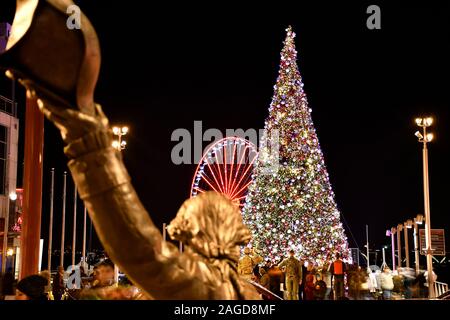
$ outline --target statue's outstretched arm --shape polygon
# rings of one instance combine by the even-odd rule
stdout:
[[[132,186],[119,152],[112,147],[112,135],[107,119],[93,99],[95,85],[100,67],[100,50],[98,40],[94,29],[85,15],[81,15],[81,29],[70,29],[65,26],[68,16],[66,8],[74,3],[70,0],[58,0],[36,1],[19,0],[17,4],[16,13],[6,51],[0,55],[0,68],[8,69],[7,75],[16,78],[26,87],[29,98],[38,99],[39,108],[60,130],[66,144],[65,152],[69,159],[69,167],[76,185],[92,219],[98,235],[104,247],[115,263],[140,287],[155,298],[168,299],[178,297],[171,291],[176,291],[180,284],[191,281],[193,272],[186,272],[186,268],[180,266],[186,258],[181,256],[173,245],[167,243],[167,250],[162,254],[162,237],[139,200]],[[198,296],[189,296],[193,298],[202,298],[201,294],[202,290],[197,290]],[[41,34],[46,34],[46,38],[41,38]]]
[[[204,289],[199,288],[203,282],[194,280],[196,264],[191,264],[191,269],[185,267],[187,258],[180,255],[176,247],[170,243],[166,243],[163,250],[161,233],[154,225],[149,215],[143,206],[130,182],[130,178],[122,161],[121,153],[112,147],[112,133],[99,104],[95,106],[95,115],[91,116],[77,110],[54,107],[48,103],[38,100],[39,108],[60,130],[67,145],[63,151],[70,158],[68,165],[75,183],[93,221],[97,233],[105,249],[111,257],[130,278],[134,282],[153,297],[163,299],[177,299],[181,293],[183,298],[206,298]],[[191,287],[194,282],[197,290],[189,290],[189,296],[179,290],[181,285]],[[31,89],[28,94],[35,94]]]
[[[206,194],[188,205],[183,205],[169,229],[171,235],[188,244],[184,253],[180,254],[173,244],[167,243],[163,249],[162,236],[139,200],[125,168],[119,151],[112,147],[112,133],[107,120],[100,107],[94,103],[94,90],[100,66],[100,49],[95,31],[87,18],[82,13],[80,28],[69,28],[66,24],[68,18],[67,7],[73,4],[73,0],[49,0],[43,1],[17,0],[16,13],[6,51],[0,55],[0,69],[8,69],[8,75],[17,78],[27,89],[27,96],[38,100],[38,106],[48,119],[58,127],[66,144],[64,152],[69,158],[69,168],[81,197],[84,201],[99,237],[106,251],[135,284],[157,299],[258,299],[258,294],[250,284],[240,279],[235,269],[235,264],[239,258],[239,246],[246,244],[250,238],[250,232],[243,224],[240,212],[227,198],[215,193]]]

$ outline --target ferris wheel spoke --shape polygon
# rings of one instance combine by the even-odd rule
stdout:
[[[249,181],[245,184],[236,192],[232,195],[233,199],[237,194],[238,196],[241,192],[245,191],[245,189],[249,186],[252,181],[250,178],[250,181]]]
[[[217,165],[217,156],[215,161],[213,158],[208,158],[208,162],[209,160],[207,167],[210,171],[212,175],[215,182],[216,182],[216,187],[221,191],[219,192],[223,193],[223,189],[222,187],[223,183],[220,183],[218,178],[220,175],[220,167],[221,166]]]
[[[250,169],[253,165],[253,162],[256,160],[253,158],[250,163],[245,168],[245,170],[243,174],[242,174],[240,179],[233,190],[232,189],[232,194],[234,194],[236,190],[239,186],[241,183],[243,179],[247,174]],[[244,155],[246,154],[246,150],[248,149],[247,145],[244,151]],[[239,171],[236,172],[236,178],[239,172]],[[242,164],[242,161],[241,162]]]
[[[238,164],[234,179],[233,180],[233,184],[231,192],[232,194],[235,189],[235,183],[237,179],[237,177],[240,171],[240,169],[242,165],[244,157],[245,157],[246,151],[249,147],[247,146],[245,146],[244,151],[243,151],[240,159]]]
[[[253,158],[250,163],[247,167],[244,173],[239,181],[237,186],[239,186],[244,177],[245,177],[250,169],[250,167],[251,169],[255,160],[255,158]],[[233,192],[232,195],[236,193],[237,192]]]
[[[218,160],[217,153],[218,153],[216,150],[215,155],[216,161],[215,165],[216,164],[218,170],[221,183],[221,187],[222,193],[226,193],[224,191],[224,186],[223,182],[222,173],[220,169],[219,158]]]
[[[211,173],[215,182],[217,187],[220,189],[220,185],[221,186],[218,180],[217,179],[215,174],[214,171],[215,166],[213,165],[208,165],[207,167]],[[221,192],[222,193],[223,193],[222,189]]]
[[[233,186],[233,182],[232,178],[234,162],[236,150],[236,140],[234,140],[232,156],[231,164],[230,175],[229,179],[231,184],[230,186],[230,190],[231,190]]]
[[[202,176],[204,180],[213,190],[217,192],[222,193],[222,192],[217,190],[214,186],[209,180],[209,179],[206,178],[206,176]]]
[[[224,175],[225,183],[224,190],[225,188],[225,192],[227,195],[229,191],[228,188],[228,182],[227,165],[227,146],[229,145],[224,145],[223,152],[224,150],[224,155],[223,159],[224,165]]]

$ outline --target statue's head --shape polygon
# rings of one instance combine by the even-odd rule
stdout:
[[[238,261],[240,254],[240,246],[247,244],[251,238],[251,234],[249,230],[243,223],[239,207],[223,195],[216,192],[206,192],[185,201],[179,210],[175,218],[168,227],[168,232],[171,238],[175,240],[181,241],[195,252],[208,258],[228,259],[234,261]]]

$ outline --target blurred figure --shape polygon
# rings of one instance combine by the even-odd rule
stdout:
[[[368,268],[368,286],[369,294],[371,298],[376,298],[377,290],[377,286],[378,286],[375,270],[370,270],[372,269]]]
[[[266,268],[260,267],[259,270],[260,278],[259,276],[259,281],[258,281],[261,286],[270,291],[270,279],[269,275],[265,269]],[[270,297],[266,295],[263,292],[262,297],[265,300],[270,300]]]
[[[283,282],[283,274],[276,264],[275,264],[270,267],[270,268],[267,273],[268,273],[270,280],[270,291],[279,296],[283,296],[283,292],[280,289],[281,285]]]
[[[288,295],[288,300],[299,300],[298,293],[299,285],[301,281],[302,277],[302,270],[300,261],[295,258],[294,255],[295,254],[294,250],[289,250],[289,258],[285,259],[278,265],[279,269],[284,268],[285,278],[285,284]]]
[[[334,281],[335,299],[336,300],[340,300],[344,298],[345,296],[344,283],[344,279],[346,271],[346,267],[344,263],[340,258],[341,257],[339,253],[337,254],[336,255],[336,260],[331,264],[331,268],[330,270],[332,277],[332,281]]]
[[[425,281],[424,285],[426,289],[425,292],[426,290],[425,294],[425,297],[428,297],[429,293],[428,282],[428,271],[425,271],[424,274]],[[432,272],[433,281],[434,283],[437,279],[437,276],[435,272],[434,271],[433,269]]]
[[[53,294],[54,300],[61,300],[62,296],[64,293],[65,288],[64,283],[64,268],[60,265],[57,270],[57,272],[53,278],[52,292]]]
[[[377,300],[381,300],[383,299],[381,286],[381,282],[380,278],[382,273],[382,270],[376,270],[375,273],[376,285],[377,283],[375,298]]]
[[[105,260],[100,262],[94,269],[94,275],[93,279],[92,288],[100,288],[110,286],[114,284],[114,264],[108,259]]]
[[[424,272],[420,272],[417,276],[414,282],[414,284],[416,295],[413,297],[418,298],[427,298],[428,296],[428,289],[425,285],[427,281],[426,280],[425,274]]]
[[[315,275],[316,283],[315,281],[314,295],[314,299],[317,300],[325,300],[325,296],[327,291],[327,286],[325,280],[324,282],[323,274],[324,276],[323,270],[319,269]]]
[[[392,295],[392,291],[394,287],[393,277],[389,267],[385,266],[383,272],[380,276],[381,289],[383,290],[383,299],[388,300],[390,300]]]
[[[48,300],[48,298],[45,290],[48,285],[48,280],[40,275],[32,275],[22,279],[17,285],[16,292],[16,300],[44,300],[42,301]]]
[[[359,300],[363,297],[365,297],[369,290],[368,285],[368,277],[366,269],[363,269],[359,266],[354,265],[348,272],[348,296],[355,300]]]
[[[305,295],[305,290],[306,276],[308,272],[307,270],[308,270],[306,265],[309,264],[305,261],[301,261],[302,275],[301,284],[300,282],[299,291],[299,299],[301,300],[305,300],[306,294]]]
[[[269,290],[270,290],[270,278],[268,274],[264,268],[260,267],[259,270],[260,275],[259,284],[265,288]]]
[[[403,272],[404,268],[399,268],[395,271],[397,272],[392,272],[393,278],[394,287],[393,292],[400,297],[400,298],[404,296],[405,291],[404,280]]]
[[[254,256],[251,255],[252,251],[249,247],[245,247],[244,250],[244,256],[239,259],[238,266],[238,274],[242,277],[248,280],[253,280],[254,278],[253,268],[261,262],[262,262],[262,258],[258,255]]]
[[[415,270],[411,268],[403,268],[402,271],[403,280],[404,288],[404,293],[405,299],[411,299],[413,296],[413,288],[415,280]]]
[[[87,277],[87,275],[83,266],[81,264],[79,268],[80,270],[80,277]]]
[[[316,278],[315,275],[315,270],[313,266],[311,265],[309,265],[307,269],[307,272],[305,286],[305,300],[314,300],[314,294]]]
[[[381,292],[379,291],[383,290],[381,288],[381,283],[380,278],[382,271],[380,270],[376,270],[375,272],[375,276],[377,284],[377,291]]]
[[[48,270],[44,270],[40,272],[39,275],[43,277],[47,280],[47,285],[45,289],[46,295],[47,293],[48,300],[54,300],[54,298],[52,292],[51,279],[51,275],[49,271]]]
[[[98,281],[98,279],[97,281],[99,273],[98,270],[98,265],[95,265],[93,268],[93,269],[91,277],[91,282],[89,286],[89,287],[93,287]]]
[[[322,269],[322,279],[324,282],[326,286],[326,290],[324,296],[324,300],[329,300],[330,298],[330,294],[332,289],[331,280],[331,274],[329,270],[330,266],[331,265],[325,264]]]
[[[85,269],[83,265],[80,265],[79,269],[80,271],[81,284],[81,288],[84,288],[89,287],[89,283],[90,279],[88,275],[85,271]]]
[[[358,270],[358,274],[360,286],[360,297],[358,298],[365,300],[370,299],[370,293],[369,289],[371,284],[370,285],[370,280],[369,276],[368,269],[359,267]]]
[[[11,266],[7,270],[7,272],[3,275],[2,284],[2,296],[10,295],[14,295],[14,289],[13,291],[14,281],[14,277]]]
[[[428,298],[429,294],[428,285],[428,271],[424,271],[421,269],[419,273],[415,279],[408,283],[413,298]],[[436,281],[437,279],[437,275],[436,275],[433,270],[432,274],[433,276],[433,280]]]

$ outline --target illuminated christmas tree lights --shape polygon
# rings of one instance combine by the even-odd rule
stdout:
[[[267,260],[274,262],[280,261],[292,247],[295,251],[297,256],[306,261],[320,265],[333,259],[337,253],[348,257],[348,245],[337,207],[312,119],[301,77],[296,61],[297,55],[294,42],[295,34],[289,26],[282,51],[279,74],[274,89],[274,95],[269,110],[269,115],[265,123],[265,134],[261,139],[259,155],[253,173],[253,181],[250,187],[243,210],[243,217],[253,234],[252,245],[258,248],[261,255]],[[279,165],[276,171],[267,173],[267,166],[274,154],[264,151],[267,141],[275,131],[278,135],[279,152],[276,156]]]

